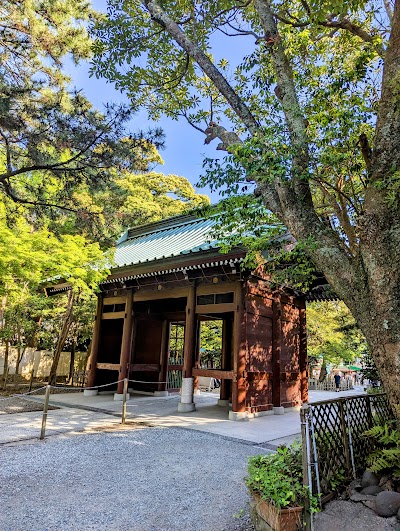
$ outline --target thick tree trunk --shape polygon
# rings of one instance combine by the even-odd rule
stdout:
[[[324,357],[323,360],[322,366],[320,372],[319,378],[319,382],[323,382],[325,379],[327,375],[326,361]]]
[[[68,293],[68,298],[66,312],[64,315],[61,329],[54,352],[52,364],[49,375],[48,384],[52,385],[56,385],[56,377],[57,369],[61,353],[69,332],[72,321],[72,314],[74,299],[74,294],[72,288]]]

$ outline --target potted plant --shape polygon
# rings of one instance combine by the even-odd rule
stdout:
[[[252,519],[254,527],[258,531],[268,529],[265,523],[275,531],[294,531],[300,526],[305,492],[302,477],[302,470],[301,447],[298,442],[289,447],[279,447],[276,453],[254,456],[249,459],[248,472],[246,483],[254,499],[252,506]]]

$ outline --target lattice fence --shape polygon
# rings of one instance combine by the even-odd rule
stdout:
[[[328,500],[337,489],[345,485],[366,467],[366,458],[373,448],[370,440],[361,436],[364,432],[377,424],[382,424],[394,418],[386,396],[384,393],[376,395],[369,395],[341,398],[303,406],[301,412],[303,447],[303,464],[308,476],[306,481],[312,490],[313,494],[320,494],[322,503]]]

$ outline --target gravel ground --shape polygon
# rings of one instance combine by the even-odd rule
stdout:
[[[232,530],[249,531],[253,529],[248,519],[247,494],[243,479],[246,473],[247,457],[266,450],[215,436],[188,430],[158,428],[130,429],[108,432],[63,435],[51,437],[45,441],[3,446],[0,464],[0,527],[1,531],[104,530],[157,531],[211,531]]]
[[[0,415],[5,414],[21,413],[25,412],[38,411],[43,411],[43,404],[33,402],[22,398],[12,397],[5,399],[2,397],[0,397]],[[49,405],[49,410],[58,409],[58,408]]]

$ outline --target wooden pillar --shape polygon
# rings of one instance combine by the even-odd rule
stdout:
[[[282,330],[282,319],[281,321],[282,311],[281,304],[279,300],[274,299],[272,305],[273,312],[272,333],[272,372],[273,370],[272,379],[272,397],[273,407],[281,407],[281,352]]]
[[[232,321],[230,320],[224,319],[222,329],[222,342],[221,365],[221,370],[231,370],[232,343]],[[230,380],[221,379],[220,396],[220,400],[224,400],[229,401],[230,395]]]
[[[244,339],[245,331],[245,314],[243,302],[242,285],[243,284],[239,283],[236,292],[236,310],[234,311],[233,330],[233,365],[234,377],[232,383],[232,412],[237,414],[229,417],[235,419],[244,418],[246,411],[246,380],[245,376],[246,364],[246,347]],[[238,412],[242,415],[237,415]]]
[[[300,336],[299,341],[299,354],[300,386],[301,400],[304,404],[308,402],[308,371],[307,348],[306,314],[306,305],[305,301],[301,301],[299,307],[299,318],[300,316],[299,332]]]
[[[192,370],[194,365],[197,336],[196,338],[196,316],[195,312],[196,298],[196,290],[195,286],[190,286],[187,299],[184,344],[183,376],[183,378],[192,378]]]
[[[129,377],[129,373],[131,356],[133,326],[133,294],[131,290],[128,290],[126,301],[125,315],[124,320],[122,338],[121,346],[120,365],[118,380],[122,380]],[[117,389],[117,393],[122,395],[123,391],[124,381],[119,381]]]
[[[196,290],[195,286],[190,286],[187,299],[185,328],[184,347],[184,355],[182,377],[181,397],[178,406],[178,411],[183,412],[195,411],[195,405],[193,399],[194,389],[194,385],[192,373],[194,362],[196,346],[196,316],[195,312],[196,298]]]
[[[91,345],[91,350],[88,365],[88,373],[87,386],[92,387],[95,385],[98,355],[99,350],[99,346],[101,323],[102,312],[103,306],[103,295],[99,293],[98,297],[97,304],[96,316],[94,324],[93,335]]]
[[[168,361],[169,339],[169,333],[168,335],[169,326],[168,321],[164,320],[162,327],[162,332],[160,354],[160,363],[159,382],[166,382],[167,376]],[[167,392],[167,383],[161,383],[157,386],[158,388],[158,392]]]
[[[201,334],[201,322],[197,320],[196,323],[196,341],[195,352],[194,367],[196,368],[200,368],[201,356],[200,348]],[[200,392],[198,388],[198,377],[194,377],[194,388],[195,394],[200,394]]]

